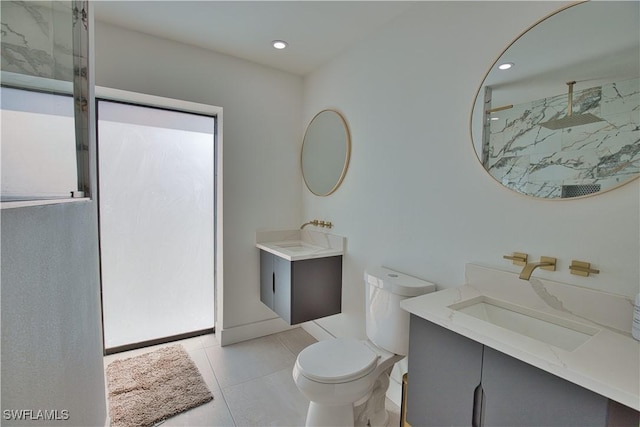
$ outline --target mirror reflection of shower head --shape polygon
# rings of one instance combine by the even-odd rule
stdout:
[[[567,115],[560,119],[552,120],[539,124],[541,126],[551,130],[555,130],[592,123],[603,121],[604,120],[590,113],[572,115],[573,93],[573,87],[577,81],[571,81],[566,83],[568,86],[568,108]]]

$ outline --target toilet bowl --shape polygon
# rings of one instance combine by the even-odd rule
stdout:
[[[377,347],[369,341],[364,341],[348,338],[339,338],[320,342],[306,348],[298,356],[293,372],[294,380],[299,389],[310,401],[306,422],[306,426],[342,426],[367,425],[368,420],[374,418],[378,420],[377,425],[386,425],[388,417],[384,404],[384,397],[388,383],[388,374],[395,363],[404,357],[391,353]],[[354,413],[354,406],[369,402],[361,408],[360,414]],[[375,387],[377,381],[382,375],[383,381],[380,386]],[[374,392],[378,394],[377,399],[372,399]],[[375,401],[383,403],[379,405],[372,405]],[[358,422],[358,418],[367,418],[361,422]]]
[[[318,342],[302,350],[298,356],[293,371],[293,378],[298,388],[310,401],[305,426],[386,426],[389,417],[385,408],[385,396],[389,383],[389,375],[395,363],[404,358],[408,350],[409,314],[400,308],[401,300],[435,290],[435,285],[407,275],[384,268],[378,268],[365,271],[366,295],[366,317],[367,341],[350,338],[337,338]]]

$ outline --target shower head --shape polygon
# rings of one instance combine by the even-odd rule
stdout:
[[[590,113],[586,113],[584,114],[568,115],[563,118],[555,120],[551,120],[540,124],[540,126],[544,127],[551,130],[564,129],[564,128],[582,125],[603,121],[604,120]]]
[[[555,130],[592,123],[603,121],[604,120],[590,113],[572,115],[573,93],[573,87],[576,82],[575,81],[567,82],[568,87],[568,109],[567,114],[564,118],[547,121],[539,125],[548,129]]]

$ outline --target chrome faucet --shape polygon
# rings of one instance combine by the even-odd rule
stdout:
[[[519,278],[523,280],[529,280],[534,270],[539,267],[546,270],[552,271],[556,271],[556,258],[542,256],[540,259],[540,262],[532,263],[527,263],[521,272]]]

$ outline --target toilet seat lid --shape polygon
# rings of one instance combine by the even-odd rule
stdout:
[[[377,364],[378,355],[361,341],[348,338],[337,338],[318,342],[302,350],[297,358],[296,365],[301,374],[311,380],[322,383],[342,383],[351,381],[362,377],[374,370]]]

